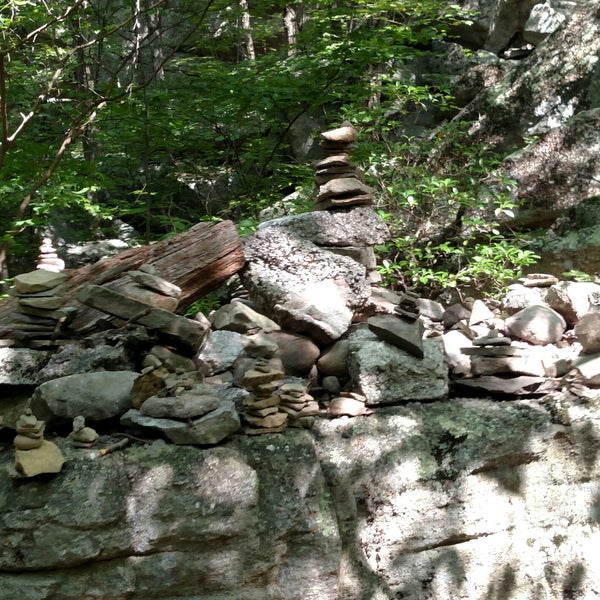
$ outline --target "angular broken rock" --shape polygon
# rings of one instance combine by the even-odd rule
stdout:
[[[424,328],[421,322],[417,321],[409,322],[391,315],[376,315],[367,320],[368,327],[372,331],[381,339],[419,358],[424,358],[423,341]]]
[[[161,432],[171,441],[176,444],[203,445],[215,445],[239,429],[241,425],[240,420],[233,401],[221,401],[219,407],[200,417],[189,421],[156,418],[143,415],[139,410],[131,409],[122,416],[120,421],[122,425],[142,427]]]
[[[223,306],[218,309],[208,317],[214,330],[227,330],[245,334],[251,332],[262,331],[267,332],[280,330],[280,326],[276,322],[261,314],[243,302],[239,301],[234,301]]]
[[[111,315],[140,324],[150,329],[155,330],[166,337],[171,341],[193,351],[199,348],[208,332],[207,328],[201,323],[146,304],[130,298],[120,293],[102,286],[94,285],[88,285],[78,294],[77,298],[81,303]]]
[[[182,291],[180,287],[162,278],[157,275],[144,270],[140,270],[136,271],[130,271],[128,274],[132,280],[145,287],[165,295],[178,299],[182,296]]]

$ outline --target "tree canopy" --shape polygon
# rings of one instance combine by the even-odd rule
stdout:
[[[133,226],[146,242],[185,230],[199,220],[220,217],[240,219],[256,216],[259,210],[297,189],[311,189],[310,160],[294,147],[294,135],[302,122],[314,133],[348,118],[360,128],[363,142],[357,152],[357,160],[384,165],[406,149],[392,134],[399,118],[416,103],[448,103],[449,97],[443,83],[420,85],[398,75],[398,68],[426,51],[464,17],[460,8],[442,0],[326,0],[289,3],[281,0],[134,0],[126,5],[117,0],[76,0],[45,3],[32,0],[7,0],[0,9],[0,268],[5,277],[12,274],[10,264],[33,250],[45,229],[61,238],[61,224],[70,224],[69,237],[90,229],[82,223],[91,219],[98,228],[115,217]],[[375,179],[385,198],[396,184]],[[408,205],[393,191],[392,212]]]

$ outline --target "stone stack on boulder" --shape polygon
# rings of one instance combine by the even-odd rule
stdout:
[[[14,285],[9,291],[10,294],[18,298],[17,307],[12,316],[12,323],[9,328],[9,336],[18,343],[29,345],[44,340],[46,344],[51,343],[55,340],[72,337],[69,325],[76,313],[76,308],[63,306],[64,300],[60,293],[62,284],[67,278],[66,274],[42,269],[15,276]]]
[[[37,475],[60,472],[64,463],[64,459],[60,450],[55,444],[44,439],[45,423],[34,416],[30,408],[26,408],[16,424],[16,435],[14,439],[15,455],[15,467],[16,475],[20,477],[33,477]]]
[[[65,268],[65,262],[61,259],[59,257],[55,248],[54,247],[50,238],[44,238],[39,248],[39,255],[36,264],[36,268],[52,272],[62,272]]]
[[[278,432],[282,431],[287,427],[288,413],[279,409],[281,400],[278,394],[278,382],[284,379],[285,375],[282,371],[270,368],[268,365],[259,363],[244,373],[243,386],[252,393],[243,401],[244,409],[242,418],[246,425],[244,430],[248,435]]]
[[[358,137],[358,132],[347,120],[340,127],[321,133],[321,147],[327,155],[315,165],[315,180],[318,187],[318,194],[315,201],[315,210],[322,210],[372,204],[372,188],[366,185],[362,175],[356,166],[351,163],[349,155]]]
[[[240,421],[233,399],[219,396],[220,386],[204,383],[202,374],[198,373],[192,360],[160,346],[155,346],[143,361],[145,366],[141,375],[134,381],[131,392],[131,403],[134,407],[126,412],[121,418],[121,423],[125,426],[159,432],[175,444],[209,445],[216,444],[240,428]]]

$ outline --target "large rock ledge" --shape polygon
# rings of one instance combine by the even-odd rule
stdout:
[[[93,450],[75,450],[58,438],[67,461],[63,472],[53,477],[22,480],[8,478],[13,454],[6,444],[0,452],[0,512],[3,532],[0,559],[0,582],[4,597],[25,600],[70,599],[304,600],[510,598],[594,598],[600,567],[595,557],[600,537],[600,490],[598,460],[600,448],[600,405],[562,394],[539,401],[456,400],[381,409],[369,417],[318,419],[311,431],[290,428],[281,434],[235,437],[214,449],[169,445],[162,441],[138,443],[100,458]]]

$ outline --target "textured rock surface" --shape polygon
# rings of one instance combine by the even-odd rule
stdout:
[[[22,348],[0,347],[0,384],[21,385],[36,385],[39,381],[39,372],[46,364],[50,359],[51,353],[47,351]]]
[[[243,282],[251,297],[260,303],[260,307],[283,328],[294,332],[307,334],[318,342],[324,343],[335,340],[345,333],[351,322],[355,310],[361,307],[369,296],[369,288],[365,278],[365,268],[353,260],[321,249],[316,245],[280,228],[266,228],[245,239],[244,247],[247,259],[245,270],[241,274]]]
[[[600,573],[595,555],[600,539],[599,431],[600,409],[598,400],[582,405],[574,397],[560,396],[539,401],[456,400],[389,408],[367,417],[318,419],[312,432],[289,429],[278,435],[236,436],[221,447],[204,449],[154,442],[95,458],[91,451],[71,449],[66,441],[58,440],[67,461],[62,473],[47,479],[10,482],[4,468],[12,462],[12,452],[0,452],[0,508],[3,550],[0,554],[0,575],[4,597],[43,600],[80,600],[85,597],[118,600],[178,599],[191,600],[382,600],[517,599],[594,598]]]

